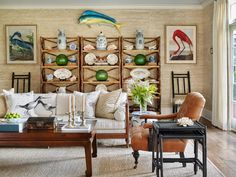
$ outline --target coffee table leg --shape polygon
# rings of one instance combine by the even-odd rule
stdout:
[[[197,161],[198,157],[198,141],[196,138],[194,141],[194,152],[195,156],[194,159],[195,157],[194,169],[194,173],[196,176],[198,169],[198,165],[196,161]]]
[[[95,135],[93,140],[92,145],[93,150],[92,157],[97,157],[97,142],[96,135]]]
[[[85,151],[86,165],[86,170],[85,174],[86,172],[86,177],[91,177],[92,175],[92,160],[91,147],[91,143],[89,140],[89,142],[85,144],[84,149],[85,147]]]

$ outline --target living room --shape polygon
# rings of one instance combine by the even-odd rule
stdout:
[[[1,93],[0,108],[0,176],[66,176],[163,176],[201,176],[235,176],[236,170],[235,150],[236,134],[236,87],[235,80],[236,0],[148,0],[86,1],[80,0],[54,1],[50,0],[32,1],[0,0],[0,58],[0,87]],[[170,130],[173,139],[181,140],[182,144],[173,140],[166,140],[156,132],[162,119],[175,119],[180,121],[169,121],[177,128]],[[190,131],[200,122],[197,130],[200,136],[190,136],[188,143],[180,137],[173,137],[178,131]],[[10,132],[9,124],[17,125],[17,132]],[[182,163],[164,163],[173,161]],[[146,117],[149,123],[144,123]],[[38,117],[43,119],[29,119]]]

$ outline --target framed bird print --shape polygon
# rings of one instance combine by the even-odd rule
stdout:
[[[5,25],[6,35],[6,52],[7,64],[33,64],[37,63],[36,52],[36,38],[37,26],[35,25]]]
[[[196,26],[166,26],[166,63],[196,63]]]

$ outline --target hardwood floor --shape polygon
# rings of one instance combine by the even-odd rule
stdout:
[[[236,134],[235,132],[223,131],[219,129],[214,127],[208,122],[203,119],[201,119],[201,123],[202,121],[208,127],[207,136],[208,156],[209,159],[214,163],[217,168],[221,170],[226,177],[235,177],[236,175]]]

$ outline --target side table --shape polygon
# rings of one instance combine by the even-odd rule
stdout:
[[[172,122],[153,122],[153,134],[152,139],[154,143],[153,142],[152,157],[152,165],[153,171],[154,171],[156,167],[156,173],[158,177],[160,172],[161,176],[162,177],[163,177],[163,163],[170,163],[174,162],[187,163],[194,163],[194,174],[196,174],[198,170],[198,166],[202,171],[203,173],[203,177],[207,177],[207,159],[206,130],[206,126],[205,126],[200,123],[196,121],[193,126],[189,126],[185,127],[180,126],[174,121],[170,121]],[[166,139],[193,139],[194,141],[194,157],[192,158],[163,158],[163,141]],[[202,162],[199,160],[198,155],[198,144],[199,142],[202,146]],[[155,155],[155,151],[156,153],[156,158]]]

